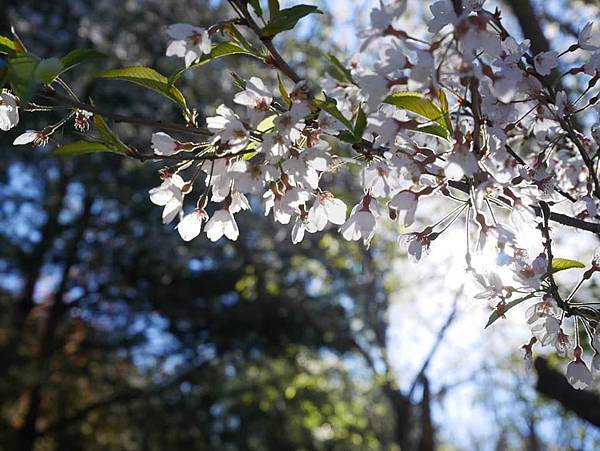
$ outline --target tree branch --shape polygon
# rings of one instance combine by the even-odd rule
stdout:
[[[536,388],[539,392],[554,400],[558,401],[564,408],[574,413],[581,418],[600,428],[600,396],[592,392],[574,389],[563,375],[550,367],[544,358],[538,357],[535,361],[535,367],[538,377]]]

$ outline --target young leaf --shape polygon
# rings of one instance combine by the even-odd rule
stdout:
[[[293,29],[299,20],[308,15],[313,13],[322,14],[318,7],[311,5],[296,5],[292,7],[279,10],[276,14],[271,16],[269,21],[265,27],[261,31],[261,37],[271,37],[283,31],[289,30]]]
[[[33,94],[38,82],[35,76],[36,69],[39,63],[39,58],[29,54],[18,54],[8,59],[8,72],[9,78],[13,92],[20,98],[22,108],[27,105]]]
[[[94,124],[100,135],[102,139],[104,144],[110,149],[118,153],[124,153],[129,150],[128,146],[123,143],[117,135],[108,125],[100,115],[94,114],[93,119]]]
[[[436,94],[440,103],[440,107],[441,111],[444,115],[443,117],[446,128],[451,135],[453,134],[452,125],[450,118],[450,114],[448,113],[449,109],[447,98],[443,89],[440,88],[436,90]]]
[[[534,294],[529,294],[527,295],[509,302],[505,305],[503,310],[503,314],[507,312],[508,310],[521,303],[535,296]],[[485,326],[485,328],[489,327],[492,324],[500,317],[498,314],[498,310],[494,308],[494,310],[489,317],[488,321]]]
[[[77,49],[70,52],[60,59],[63,66],[61,74],[80,64],[94,59],[98,59],[104,57],[105,55],[93,49],[84,48],[80,49]]]
[[[353,144],[356,143],[355,135],[347,130],[344,130],[339,133],[335,136],[341,141]]]
[[[268,132],[270,130],[274,128],[274,120],[279,116],[276,114],[269,116],[264,119],[257,125],[256,130],[262,133]]]
[[[285,102],[289,105],[291,104],[291,99],[280,77],[279,73],[277,73],[278,84],[278,88],[281,95]]]
[[[39,62],[35,70],[34,75],[36,81],[39,81],[46,85],[48,85],[54,81],[63,70],[63,65],[60,59],[54,57],[52,58],[44,59]]]
[[[320,109],[326,112],[341,122],[350,130],[354,130],[353,124],[341,113],[337,107],[337,103],[335,99],[327,96],[325,96],[325,100],[315,99],[313,101],[316,106]]]
[[[412,127],[413,126],[404,125],[404,128],[418,132],[428,134],[439,137],[443,139],[448,140],[448,134],[447,130],[443,127],[436,123],[436,124],[419,125]]]
[[[0,36],[0,53],[7,54],[12,56],[13,55],[17,52],[17,49],[15,44],[13,40],[4,36]]]
[[[112,148],[103,143],[86,141],[81,140],[63,145],[54,149],[49,155],[56,156],[75,156],[92,153],[103,152],[116,152]]]
[[[279,1],[277,0],[268,0],[269,14],[271,19],[272,18],[274,17],[279,13],[280,9]]]
[[[356,121],[354,128],[354,137],[356,141],[360,141],[361,139],[367,124],[367,118],[361,105],[359,105]]]
[[[409,111],[436,122],[448,132],[449,132],[444,118],[444,114],[432,101],[428,99],[422,94],[416,92],[402,91],[391,94],[384,101],[384,102]]]
[[[196,68],[204,65],[213,60],[226,56],[240,54],[251,56],[255,58],[261,58],[258,54],[249,51],[232,42],[224,42],[212,46],[212,51],[208,54],[204,54],[197,63],[192,64],[189,68],[182,68],[170,76],[168,80],[168,84],[172,85],[178,81],[186,70]]]
[[[331,54],[323,52],[322,54],[331,64],[329,71],[328,71],[330,75],[340,82],[345,83],[354,84],[351,74],[350,70],[343,66],[343,65],[338,58]]]
[[[575,268],[583,268],[586,266],[581,262],[574,260],[562,258],[553,258],[552,263],[552,273],[555,273],[559,271]]]
[[[168,98],[178,104],[183,111],[187,112],[188,110],[185,98],[178,88],[169,83],[169,79],[152,68],[141,66],[134,66],[125,68],[105,71],[97,75],[96,77],[117,80],[122,80],[134,83],[154,91]]]

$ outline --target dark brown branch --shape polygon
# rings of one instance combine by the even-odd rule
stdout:
[[[549,220],[571,227],[590,232],[600,235],[600,224],[589,222],[558,213],[550,212]],[[463,182],[451,180],[447,182],[449,186],[466,194],[469,194],[469,190],[467,184]],[[542,216],[541,208],[539,207],[532,207],[537,216]],[[508,203],[507,206],[511,206]]]
[[[230,3],[235,4],[243,16],[243,18],[248,26],[260,39],[263,44],[267,49],[272,59],[272,62],[275,67],[296,83],[302,80],[302,79],[294,69],[285,61],[272,42],[272,38],[261,36],[261,28],[252,17],[247,8],[247,2],[242,2],[234,0],[230,0]]]
[[[566,409],[574,413],[583,419],[600,428],[600,396],[592,392],[574,389],[563,375],[550,367],[544,358],[538,357],[535,361],[535,367],[538,377],[536,388],[539,392],[559,402]]]

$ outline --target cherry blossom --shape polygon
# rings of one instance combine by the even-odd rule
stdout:
[[[219,145],[220,149],[225,153],[235,153],[244,149],[249,144],[249,135],[248,131],[233,110],[224,105],[220,105],[216,110],[217,116],[207,117],[207,127],[213,132],[217,133],[214,143]]]
[[[185,215],[177,225],[177,229],[181,237],[185,241],[190,241],[199,235],[201,231],[202,223],[208,219],[208,214],[202,208],[198,208],[186,215]]]
[[[343,238],[369,245],[374,240],[390,240],[413,261],[420,261],[450,228],[460,228],[465,234],[456,251],[465,256],[466,271],[481,287],[475,298],[490,302],[497,317],[503,318],[514,302],[526,302],[525,318],[534,338],[523,349],[530,365],[535,346],[552,347],[563,356],[572,348],[568,321],[584,322],[586,334],[596,326],[589,316],[594,304],[570,301],[600,268],[600,258],[567,269],[581,272],[574,288],[554,276],[556,261],[572,257],[553,254],[552,241],[557,228],[567,226],[598,234],[600,134],[597,83],[600,72],[600,35],[590,21],[577,34],[551,43],[551,49],[534,55],[529,40],[518,39],[500,10],[488,11],[482,0],[430,1],[431,17],[424,26],[406,30],[406,1],[379,2],[370,13],[371,24],[358,36],[362,40],[359,53],[335,61],[334,70],[318,79],[313,69],[304,71],[306,79],[277,50],[274,41],[262,35],[252,13],[235,9],[240,17],[202,29],[188,24],[169,25],[166,55],[184,58],[186,67],[213,59],[211,36],[262,60],[267,70],[261,79],[251,74],[235,75],[236,93],[207,118],[205,129],[199,115],[176,95],[172,98],[181,108],[186,124],[154,122],[150,154],[123,143],[107,130],[89,130],[91,111],[103,111],[82,102],[60,105],[69,112],[59,121],[38,130],[26,130],[13,143],[45,145],[53,135],[61,146],[63,125],[71,121],[90,145],[142,161],[162,161],[161,185],[149,190],[151,202],[161,207],[164,224],[180,218],[177,231],[186,242],[205,232],[209,240],[237,239],[240,233],[233,215],[245,210],[260,208],[277,223],[290,226],[294,244],[334,223]],[[5,89],[0,95],[0,129],[8,130],[18,124],[20,111],[32,110]],[[580,388],[592,382],[579,350],[579,336],[574,335],[576,353],[567,370],[570,382]],[[437,222],[418,216],[434,198],[450,207],[436,209]],[[590,337],[596,353],[591,363],[594,375],[600,367],[600,338]],[[342,197],[363,195],[348,216]],[[199,187],[194,210],[183,213],[194,186]],[[494,267],[478,267],[475,260],[489,253]],[[169,90],[179,80],[180,71],[169,78]],[[193,136],[194,142],[178,141],[166,132],[180,137]],[[379,204],[388,206],[388,215],[380,215]],[[246,34],[259,34],[248,40]]]
[[[232,213],[227,209],[223,209],[216,211],[206,224],[205,229],[206,234],[209,240],[214,242],[218,240],[223,236],[224,236],[233,241],[237,240],[239,233],[239,229]]]
[[[549,75],[554,68],[558,66],[558,53],[555,51],[547,51],[549,52],[538,53],[534,58],[534,65],[537,72],[541,75]]]
[[[362,238],[365,245],[369,243],[374,234],[376,223],[376,216],[379,216],[379,208],[375,199],[367,194],[363,198],[353,209],[350,216],[344,224],[340,228],[340,232],[345,239],[355,241]]]
[[[28,130],[20,135],[13,141],[13,145],[23,145],[32,143],[37,146],[45,146],[48,142],[49,136],[45,131]]]
[[[267,113],[273,99],[261,79],[257,77],[251,77],[246,84],[245,90],[238,93],[234,96],[233,101],[236,103],[247,107],[250,121],[254,124],[257,124]]]
[[[17,98],[7,90],[2,90],[0,93],[0,130],[7,131],[14,127],[18,124],[19,120],[19,114],[18,109]]]
[[[211,50],[211,42],[207,29],[197,27],[187,24],[180,23],[171,25],[167,28],[167,33],[173,40],[166,49],[166,56],[176,56],[184,58],[186,68],[199,60],[203,54],[208,54]]]
[[[582,349],[578,346],[574,352],[575,356],[573,361],[568,364],[566,374],[567,379],[572,386],[576,389],[585,389],[590,387],[593,381],[593,377],[586,363],[581,358]]]
[[[167,175],[161,185],[150,190],[149,189],[150,201],[156,205],[164,207],[162,215],[163,223],[167,224],[173,221],[178,214],[182,211],[183,205],[183,200],[185,195],[191,188],[177,173],[171,175]]]

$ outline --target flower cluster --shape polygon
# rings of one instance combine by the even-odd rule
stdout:
[[[524,348],[528,357],[534,344],[551,345],[562,355],[572,350],[574,358],[567,375],[577,389],[590,384],[578,337],[574,347],[562,324],[571,317],[593,335],[591,308],[572,303],[581,283],[564,299],[553,277],[558,260],[552,253],[551,225],[560,224],[600,234],[598,207],[600,192],[598,161],[600,157],[600,125],[586,128],[583,123],[598,123],[596,82],[600,79],[600,34],[591,22],[581,28],[577,40],[564,48],[534,54],[527,39],[521,40],[505,29],[500,11],[485,10],[485,0],[437,1],[430,5],[431,17],[422,36],[414,36],[399,27],[406,12],[406,0],[397,0],[373,9],[370,28],[361,32],[361,52],[344,65],[332,57],[335,70],[317,83],[304,81],[282,58],[246,8],[236,9],[241,19],[205,29],[186,24],[171,25],[166,32],[172,40],[165,54],[182,58],[186,68],[219,55],[211,37],[221,27],[227,27],[230,45],[267,63],[295,83],[289,93],[283,81],[268,83],[255,76],[242,81],[231,103],[220,105],[206,121],[205,142],[181,141],[160,130],[152,135],[150,156],[128,149],[124,153],[137,159],[176,162],[160,171],[161,184],[149,191],[151,202],[163,208],[162,219],[165,224],[174,222],[181,237],[188,242],[204,232],[212,242],[224,237],[235,241],[240,234],[234,214],[257,207],[262,199],[265,215],[272,215],[274,221],[290,227],[292,243],[301,243],[306,233],[318,233],[332,223],[344,239],[370,244],[378,229],[395,222],[398,241],[417,262],[452,224],[466,223],[466,266],[483,289],[478,296],[495,304],[493,318],[502,317],[508,309],[524,300],[537,299],[527,312],[533,338]],[[342,172],[357,177],[360,191],[348,216],[346,205],[324,175]],[[18,123],[18,98],[4,90],[0,102],[0,128],[7,131]],[[424,223],[419,210],[432,197],[445,199],[451,207],[433,224]],[[26,131],[14,143],[43,145],[66,120],[40,131]],[[482,271],[472,264],[472,255],[489,248],[495,253],[497,270]],[[240,24],[261,35],[265,48],[257,49],[234,28]],[[73,113],[78,131],[87,132],[90,114],[78,107]],[[572,84],[584,86],[576,97],[564,89],[568,78]],[[522,233],[533,230],[541,233],[535,242],[524,242]],[[594,261],[581,280],[588,281],[599,268]],[[567,205],[570,216],[554,211],[555,205]],[[596,354],[592,368],[600,365]],[[418,230],[407,230],[416,223]]]

